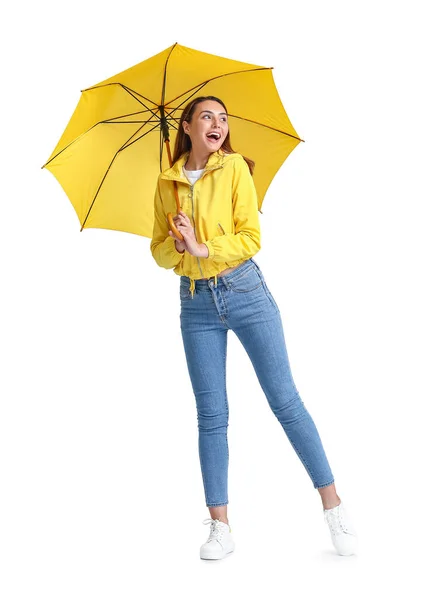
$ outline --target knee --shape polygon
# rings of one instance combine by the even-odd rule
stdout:
[[[221,430],[226,432],[228,425],[228,411],[214,412],[206,413],[198,410],[198,430],[208,433],[212,433],[217,432]]]
[[[282,424],[289,424],[302,417],[304,417],[307,411],[303,402],[297,390],[295,390],[290,396],[286,395],[281,397],[279,402],[274,402],[271,405],[272,410],[278,419]]]

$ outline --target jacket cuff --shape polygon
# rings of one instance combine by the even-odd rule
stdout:
[[[178,252],[175,246],[175,240],[171,236],[167,236],[169,237],[164,241],[164,252],[169,256],[171,261],[176,265],[179,263],[183,256],[185,252],[179,253],[181,252]]]

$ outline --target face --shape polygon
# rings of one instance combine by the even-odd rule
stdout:
[[[196,152],[203,153],[209,153],[217,151],[221,146],[227,136],[229,127],[227,119],[227,115],[223,106],[216,101],[206,100],[197,104],[191,122],[183,121],[184,132],[188,133],[191,139],[192,146]]]

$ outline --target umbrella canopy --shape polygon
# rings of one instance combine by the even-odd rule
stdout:
[[[84,90],[67,126],[48,160],[43,166],[56,177],[70,200],[78,216],[82,228],[104,228],[132,233],[151,238],[153,227],[153,201],[158,174],[171,165],[170,143],[174,148],[174,142],[183,108],[193,97],[212,95],[220,97],[227,106],[232,148],[256,162],[254,177],[260,212],[268,186],[284,161],[301,140],[289,120],[275,85],[271,67],[258,66],[198,51],[176,43],[158,54],[122,72]]]

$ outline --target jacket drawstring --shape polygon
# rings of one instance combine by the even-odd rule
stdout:
[[[194,297],[195,287],[195,280],[192,278],[190,278],[190,289],[189,287],[192,297],[192,301]],[[218,284],[217,281],[217,273],[214,277],[214,282],[216,288]]]

